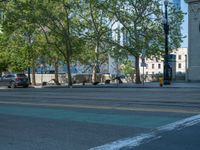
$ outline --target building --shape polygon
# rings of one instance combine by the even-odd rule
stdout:
[[[188,37],[188,58],[188,78],[187,76],[188,81],[196,82],[197,80],[199,83],[200,79],[200,39],[200,1],[198,0],[185,0],[189,5],[189,9],[188,20],[189,18],[188,24],[189,28]]]
[[[184,76],[186,75],[187,65],[187,48],[180,48],[173,50],[174,51],[170,54],[174,54],[176,57],[176,58],[175,62],[172,62],[173,71],[173,78],[176,79],[177,79],[177,76]],[[145,61],[146,63],[146,67],[144,67],[140,66],[140,72],[142,76],[144,72],[145,77],[146,76],[149,76],[148,81],[152,81],[151,80],[153,76],[157,76],[161,74],[163,74],[163,70],[164,70],[163,66],[164,66],[163,58],[160,59],[154,58],[150,59],[146,59]]]
[[[186,48],[179,48],[172,53],[175,54],[176,56],[176,73],[186,73],[187,69],[187,55],[188,49]]]

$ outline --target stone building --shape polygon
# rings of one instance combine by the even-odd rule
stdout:
[[[188,23],[189,29],[189,34],[188,41],[189,45],[188,50],[188,81],[200,81],[200,1],[198,0],[185,0],[189,5],[189,15],[188,13],[189,19]]]

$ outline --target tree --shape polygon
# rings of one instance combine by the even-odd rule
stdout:
[[[19,61],[15,64],[13,66],[12,70],[15,71],[19,71],[19,66],[16,66],[19,64],[25,62],[26,66],[28,69],[28,75],[30,80],[30,67],[32,67],[32,76],[33,84],[35,84],[35,61],[37,57],[37,49],[34,49],[33,36],[33,34],[35,39],[36,39],[37,31],[37,27],[35,23],[35,17],[34,13],[35,13],[34,9],[32,8],[33,4],[33,1],[24,1],[21,0],[17,1],[8,1],[4,3],[0,3],[1,8],[5,16],[5,20],[4,18],[2,25],[3,27],[3,31],[6,33],[10,40],[7,43],[7,47],[14,47],[14,49],[17,49],[17,53],[12,52],[11,55],[18,54],[15,57],[19,59],[13,59],[12,57],[12,60],[17,60],[21,59],[21,61]],[[26,57],[20,57],[19,54]]]
[[[7,35],[6,33],[2,33],[0,36],[1,36],[0,41],[1,39],[0,48],[0,54],[2,63],[2,67],[5,68],[1,71],[10,71],[23,72],[25,69],[27,64],[26,55],[25,51],[26,51],[25,47],[23,45],[24,43],[22,39],[21,38],[17,38],[14,36]]]
[[[2,72],[7,71],[9,67],[9,62],[7,58],[8,58],[7,54],[4,50],[3,52],[1,47],[0,50],[1,48],[0,53],[0,77],[2,73]]]
[[[18,62],[13,64],[21,69],[31,64],[33,72],[38,60],[38,57],[42,58],[42,53],[45,43],[40,43],[42,39],[46,39],[47,45],[44,51],[50,55],[46,55],[50,58],[55,58],[54,60],[63,60],[66,62],[68,71],[68,82],[70,87],[72,85],[71,68],[71,64],[77,61],[85,63],[89,63],[93,65],[93,82],[96,82],[96,74],[99,70],[100,63],[103,63],[107,57],[107,49],[112,50],[111,54],[119,59],[122,55],[126,58],[129,55],[133,55],[136,59],[135,63],[136,73],[136,83],[140,83],[139,60],[142,50],[145,49],[148,57],[162,55],[164,44],[163,28],[161,23],[162,13],[159,0],[145,0],[141,1],[135,0],[131,0],[119,1],[115,0],[101,1],[86,0],[82,1],[78,0],[46,1],[40,1],[34,0],[30,1],[18,0],[16,1],[7,1],[3,3],[0,3],[1,10],[5,13],[5,19],[3,22],[3,29],[9,39],[8,45],[15,48],[9,50],[13,57],[19,57]],[[183,19],[183,15],[181,11],[177,11],[171,6],[169,18],[171,17],[170,24],[171,33],[170,38],[170,47],[177,47],[180,45],[181,35],[177,25],[179,25]],[[34,35],[34,43],[25,44],[24,36],[25,34],[31,37]],[[112,31],[117,32],[118,40],[110,40],[114,37],[109,35]],[[32,56],[28,53],[31,48]],[[20,58],[17,54],[25,56]],[[19,64],[23,64],[23,67],[19,67]],[[119,27],[115,28],[117,23]],[[26,61],[30,59],[30,63]]]
[[[76,44],[79,39],[77,36],[76,28],[77,26],[76,24],[78,20],[76,15],[75,8],[74,8],[78,2],[79,1],[67,1],[63,0],[62,2],[48,2],[36,3],[36,7],[38,12],[39,19],[38,19],[37,23],[42,31],[43,31],[45,37],[48,44],[54,47],[64,58],[67,64],[68,74],[68,83],[70,87],[72,84],[71,69],[71,65],[73,54],[73,52],[77,50]]]
[[[32,47],[36,48],[36,39],[34,45],[30,44],[30,37],[35,36],[35,40],[37,35],[43,32],[48,45],[50,45],[52,49],[56,50],[58,55],[62,54],[67,64],[68,72],[68,82],[71,87],[72,83],[70,67],[72,56],[72,51],[76,51],[76,46],[73,45],[77,42],[76,32],[74,32],[74,28],[76,28],[75,21],[76,23],[76,15],[74,18],[72,14],[75,14],[74,9],[75,3],[79,1],[71,1],[63,0],[62,2],[44,1],[40,2],[36,0],[29,1],[20,0],[16,1],[11,1],[1,4],[3,11],[5,14],[6,18],[3,23],[3,27],[5,31],[10,35],[18,35],[18,36],[26,34],[28,38],[29,47],[31,47],[32,52],[32,56],[29,58],[34,62],[36,56],[36,52]],[[32,64],[32,69],[34,72],[35,63]]]
[[[105,38],[110,30],[110,27],[114,24],[114,20],[112,20],[108,13],[107,8],[109,7],[109,3],[105,1],[104,1],[85,0],[80,3],[77,11],[78,11],[80,18],[81,21],[80,26],[82,31],[78,33],[80,33],[83,38],[87,41],[88,45],[89,45],[95,49],[94,52],[95,56],[94,60],[95,60],[93,68],[92,82],[95,83],[97,79],[97,75],[96,74],[100,72],[100,59],[105,61],[105,58],[103,58],[108,56],[106,55],[102,55],[100,54],[105,54],[105,51],[103,49],[105,42],[103,42]]]
[[[135,68],[133,66],[132,62],[130,60],[126,60],[126,62],[125,60],[121,67],[122,71],[124,75],[130,77],[132,82],[134,81]]]
[[[164,38],[163,27],[161,23],[162,17],[162,10],[160,6],[160,0],[145,0],[141,1],[135,0],[127,0],[122,2],[120,1],[112,1],[113,6],[111,10],[113,14],[117,19],[120,25],[120,29],[123,34],[123,44],[120,42],[112,41],[112,44],[116,45],[118,48],[128,52],[129,55],[133,55],[135,58],[136,80],[136,83],[141,83],[140,78],[139,61],[142,49],[146,50],[148,57],[155,56],[161,56],[163,52],[164,42]],[[179,33],[176,37],[172,34],[177,33],[177,28],[171,28],[171,34],[170,38],[171,46],[177,46],[180,44],[182,36]],[[179,24],[183,21],[182,15],[183,15],[181,11],[179,11],[171,14],[175,20],[175,17],[178,22],[174,21],[173,25],[174,24]],[[172,4],[169,6],[173,8]]]
[[[169,6],[169,15],[168,19],[169,23],[169,40],[170,38],[169,46],[170,50],[172,50],[180,47],[182,42],[185,37],[181,32],[181,26],[183,22],[185,13],[182,12],[182,10],[174,6],[175,5],[170,3]]]

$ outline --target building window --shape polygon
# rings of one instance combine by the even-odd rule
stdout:
[[[154,64],[152,64],[152,69],[154,69]]]
[[[178,68],[181,68],[182,67],[180,62],[178,65]]]
[[[180,56],[179,54],[178,59],[181,60],[181,55]]]
[[[160,69],[161,68],[161,64],[158,64],[158,69]]]

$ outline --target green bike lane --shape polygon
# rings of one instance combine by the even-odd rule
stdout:
[[[163,115],[159,116],[153,115],[149,115],[146,113],[144,114],[146,115],[130,113],[132,114],[123,114],[117,113],[113,114],[107,113],[89,112],[70,110],[65,109],[45,108],[32,107],[6,106],[0,106],[0,114],[4,114],[11,115],[29,117],[43,118],[61,120],[67,120],[80,122],[84,122],[102,124],[133,127],[148,128],[153,128],[157,127],[174,122],[183,118],[184,117],[180,117],[176,116],[177,117],[170,116],[172,117],[165,115],[164,117]]]
[[[83,150],[116,140],[134,136],[152,130],[156,128],[182,119],[191,115],[188,114],[168,113],[156,112],[143,112],[131,111],[111,110],[87,109],[47,107],[37,107],[14,105],[0,105],[0,123],[0,149],[2,148],[12,150],[18,149],[23,150],[27,149],[32,150],[38,150],[42,149],[55,150],[55,148],[59,150]]]

